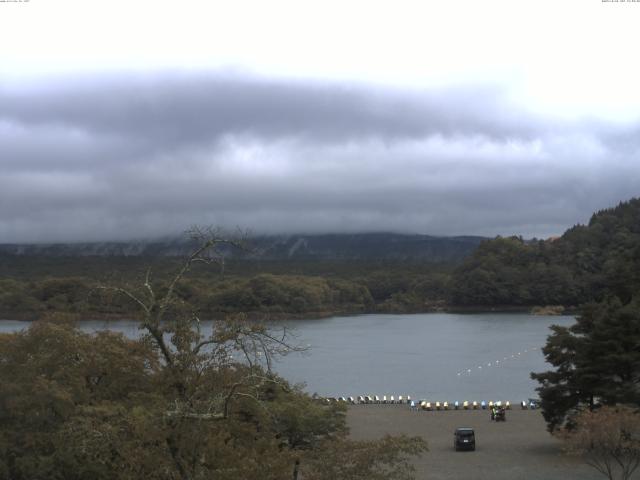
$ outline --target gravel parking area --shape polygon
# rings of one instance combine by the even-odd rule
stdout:
[[[507,411],[506,422],[492,422],[487,410],[411,411],[407,405],[356,405],[350,407],[347,417],[352,439],[373,439],[388,434],[420,435],[428,441],[430,451],[416,459],[417,479],[514,480],[549,480],[553,479],[572,480],[604,479],[600,474],[577,458],[564,455],[560,441],[551,436],[545,429],[545,423],[539,410],[524,410],[516,409]],[[455,452],[453,448],[453,431],[462,426],[475,428],[477,450],[472,452]]]

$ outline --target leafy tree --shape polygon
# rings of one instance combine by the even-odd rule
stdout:
[[[600,211],[593,215],[588,225],[571,227],[561,237],[542,241],[526,241],[518,237],[503,238],[499,237],[482,243],[453,273],[451,284],[451,301],[458,305],[520,305],[524,306],[561,304],[567,306],[575,306],[590,301],[599,301],[613,294],[627,304],[640,288],[640,197],[621,203],[614,208]]]
[[[583,411],[575,419],[575,427],[570,431],[565,432],[563,436],[569,452],[583,456],[585,462],[610,480],[618,478],[622,480],[629,480],[640,465],[640,414],[633,409],[624,406],[612,407],[605,406],[595,411]]]
[[[101,418],[121,418],[133,404],[151,404],[153,382],[152,375],[158,366],[148,344],[128,340],[119,334],[104,332],[91,336],[81,332],[68,323],[59,321],[59,316],[58,321],[36,322],[26,331],[0,336],[0,376],[3,380],[0,384],[0,471],[10,472],[5,478],[19,479],[60,478],[107,478],[94,470],[101,466],[97,463],[91,465],[92,475],[83,476],[87,466],[77,469],[61,467],[66,464],[94,438],[102,446],[96,430],[88,431],[88,436],[75,437],[63,434],[73,425],[84,425]],[[108,455],[118,461],[118,455],[113,451]],[[80,467],[82,462],[71,463],[75,466]],[[115,423],[111,429],[118,433]]]
[[[573,416],[586,408],[593,410],[596,404],[614,405],[620,403],[640,405],[640,317],[640,301],[636,300],[624,305],[615,297],[605,301],[588,305],[575,324],[569,327],[552,326],[552,332],[543,351],[547,360],[556,370],[531,374],[540,384],[539,390],[544,416],[551,431],[567,423],[571,426]]]
[[[89,480],[112,479],[163,479],[192,480],[204,478],[262,480],[290,478],[304,471],[304,478],[327,478],[322,471],[354,472],[351,461],[364,455],[378,459],[363,470],[379,476],[379,472],[410,472],[408,457],[427,448],[423,440],[400,437],[377,442],[350,442],[347,437],[344,406],[317,401],[277,376],[271,369],[272,357],[297,350],[285,331],[277,334],[239,314],[216,322],[210,332],[203,333],[197,313],[183,296],[182,282],[194,265],[216,260],[207,251],[225,241],[211,232],[196,231],[199,246],[167,281],[154,282],[149,271],[142,285],[130,287],[101,286],[100,292],[125,298],[138,308],[142,335],[138,341],[105,331],[91,336],[76,329],[68,319],[51,313],[49,321],[35,322],[27,331],[0,335],[0,459],[0,475],[13,480],[52,479]],[[355,454],[352,458],[335,451],[336,444]],[[387,447],[382,455],[381,444]]]

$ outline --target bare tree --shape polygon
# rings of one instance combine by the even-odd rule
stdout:
[[[567,430],[562,434],[569,452],[583,456],[586,463],[611,480],[617,479],[628,480],[640,465],[640,414],[632,408],[624,406],[613,407],[605,406],[597,410],[591,411],[586,410],[577,415],[574,428]]]
[[[154,365],[153,394],[143,397],[144,409],[134,408],[134,432],[145,433],[136,445],[142,453],[152,450],[155,461],[144,467],[153,470],[162,462],[159,478],[186,480],[207,479],[238,479],[257,480],[298,477],[321,480],[327,478],[414,478],[409,458],[426,450],[426,443],[420,438],[396,437],[370,442],[353,442],[348,440],[344,405],[320,402],[289,385],[272,371],[273,358],[306,349],[295,345],[295,338],[285,329],[276,331],[243,315],[234,315],[204,326],[193,306],[182,298],[182,282],[196,264],[222,264],[223,253],[218,247],[244,248],[243,236],[229,238],[218,230],[195,228],[189,232],[195,248],[171,276],[155,281],[149,269],[140,284],[128,287],[103,285],[99,290],[128,298],[138,309],[145,347],[151,347]]]
[[[173,392],[170,403],[164,410],[164,423],[167,427],[166,444],[180,478],[186,480],[198,477],[197,468],[204,453],[198,451],[201,447],[197,441],[183,442],[180,437],[186,422],[223,421],[231,415],[235,400],[249,401],[261,406],[266,385],[276,384],[281,388],[287,388],[272,371],[272,358],[305,349],[293,344],[293,337],[285,328],[275,333],[263,323],[249,320],[242,314],[212,322],[211,331],[205,336],[198,313],[178,295],[180,284],[196,264],[222,264],[224,256],[219,251],[221,245],[244,249],[245,241],[243,234],[228,238],[218,229],[194,228],[187,233],[196,247],[166,282],[154,282],[150,268],[147,272],[142,285],[130,287],[102,285],[99,290],[127,297],[138,309],[141,329],[145,332],[144,337],[159,353],[163,367],[165,387]]]

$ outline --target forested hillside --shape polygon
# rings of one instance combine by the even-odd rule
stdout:
[[[625,304],[640,287],[640,199],[636,198],[612,208],[599,211],[593,215],[586,226],[578,225],[566,231],[560,238],[528,242],[519,237],[499,238],[483,242],[479,247],[452,275],[450,295],[451,303],[458,305],[579,305],[587,301],[598,300],[609,294],[618,296]]]
[[[55,311],[23,330],[0,334],[0,453],[0,478],[15,480],[54,479],[84,480],[143,479],[169,480],[218,479],[274,480],[287,478],[317,480],[380,478],[399,480],[415,479],[409,459],[427,450],[427,444],[421,437],[389,436],[373,441],[353,441],[348,438],[345,403],[330,402],[304,392],[300,386],[291,385],[272,370],[273,361],[289,353],[306,351],[285,329],[273,329],[260,322],[248,321],[244,314],[228,315],[223,321],[213,322],[206,336],[201,330],[197,305],[190,303],[190,286],[181,284],[195,262],[208,262],[208,251],[215,248],[219,241],[210,237],[170,276],[157,283],[145,275],[144,283],[132,288],[123,284],[100,288],[101,300],[122,297],[138,320],[141,337],[134,340],[107,330],[89,334],[75,327],[75,316]],[[52,283],[40,293],[53,293],[61,301],[65,285]],[[82,297],[74,297],[75,304],[82,304]],[[268,286],[254,285],[257,292]]]
[[[259,315],[307,317],[345,313],[386,312],[421,312],[451,308],[489,308],[512,307],[527,309],[534,306],[555,305],[578,307],[588,301],[600,300],[610,294],[627,303],[640,288],[640,199],[633,199],[616,207],[595,213],[588,224],[574,226],[557,239],[527,241],[518,237],[500,237],[482,242],[476,250],[463,261],[442,263],[429,262],[389,250],[385,258],[356,260],[307,258],[293,258],[276,260],[229,258],[222,264],[199,266],[182,286],[180,294],[208,318],[241,311]],[[71,312],[83,316],[128,316],[130,305],[117,299],[107,302],[97,297],[96,286],[117,283],[140,285],[150,267],[152,282],[172,272],[179,263],[179,258],[163,256],[64,256],[14,255],[0,253],[0,316],[7,318],[35,318],[47,312]],[[355,245],[350,244],[348,251],[355,252]],[[398,248],[402,250],[407,245],[404,240]]]
[[[254,236],[242,233],[244,248],[239,249],[229,245],[222,245],[216,252],[227,259],[258,261],[389,261],[414,261],[434,263],[457,262],[471,253],[485,238],[477,236],[440,237],[427,235],[387,233],[362,233],[358,234],[291,235]],[[0,244],[0,255],[23,257],[71,258],[84,257],[105,257],[109,258],[136,257],[183,257],[189,254],[196,245],[187,235],[154,241],[110,242],[42,244]]]
[[[295,317],[314,317],[341,313],[345,314],[381,311],[388,312],[420,312],[445,305],[450,267],[446,265],[348,262],[341,263],[301,262],[230,263],[223,273],[218,265],[196,268],[191,278],[184,281],[178,293],[206,318],[217,317],[236,312],[247,312],[250,316]],[[155,259],[147,257],[117,257],[110,260],[102,257],[71,259],[13,257],[4,262],[4,273],[0,279],[0,317],[18,319],[34,319],[48,312],[64,312],[77,314],[81,317],[129,317],[131,305],[122,298],[103,299],[97,286],[117,284],[142,285],[147,271],[151,267],[150,281],[162,288],[162,279],[176,268],[176,259]]]
[[[419,312],[441,307],[446,303],[450,271],[481,242],[482,237],[434,237],[425,235],[376,234],[326,235],[246,238],[246,249],[232,249],[223,244],[219,250],[220,255],[214,265],[194,267],[193,275],[183,283],[180,293],[206,317],[218,317],[235,312],[247,312],[250,316],[303,317],[372,312]],[[173,240],[164,243],[148,244],[4,245],[0,247],[0,317],[34,319],[48,312],[69,312],[83,317],[128,316],[131,305],[119,298],[105,302],[98,298],[96,287],[118,283],[140,285],[151,268],[151,281],[165,277],[179,267],[180,261],[193,245]]]

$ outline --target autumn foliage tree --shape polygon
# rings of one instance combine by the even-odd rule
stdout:
[[[635,409],[623,406],[613,407],[606,406],[594,411],[583,411],[574,420],[575,424],[573,428],[562,435],[566,443],[568,451],[582,456],[587,464],[594,468],[610,480],[629,480],[640,465],[640,413]]]
[[[382,471],[390,474],[389,478],[411,478],[410,456],[427,449],[423,439],[399,437],[372,442],[351,442],[347,437],[344,406],[318,401],[279,377],[271,368],[272,358],[299,350],[286,331],[275,332],[238,314],[203,327],[198,314],[180,292],[184,279],[195,264],[216,262],[218,256],[210,251],[228,240],[209,230],[196,230],[193,237],[197,246],[172,277],[155,281],[150,270],[140,285],[119,286],[103,285],[96,291],[105,297],[124,297],[138,308],[141,333],[139,340],[108,332],[86,334],[67,321],[38,321],[25,331],[0,336],[0,478],[19,480],[47,479],[84,480],[117,479],[232,479],[259,480],[300,478],[330,478],[324,472],[344,472],[343,479],[376,478]],[[371,461],[352,462],[358,458],[376,459]]]

